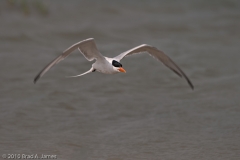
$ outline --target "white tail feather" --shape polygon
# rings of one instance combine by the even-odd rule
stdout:
[[[79,75],[72,76],[68,76],[65,78],[70,78],[79,77],[89,73],[93,72],[94,69],[92,67],[90,70],[86,72]]]

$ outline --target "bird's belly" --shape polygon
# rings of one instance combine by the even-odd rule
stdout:
[[[115,71],[110,69],[104,69],[100,68],[95,70],[99,71],[98,72],[106,74],[114,74],[119,73]]]
[[[93,65],[93,68],[97,70],[95,71],[101,72],[99,73],[110,74],[114,74],[119,73],[113,69],[112,66],[108,65],[102,65],[104,66],[100,65]]]

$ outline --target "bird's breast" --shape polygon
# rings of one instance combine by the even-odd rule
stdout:
[[[94,63],[93,66],[93,68],[97,70],[98,72],[106,74],[113,74],[118,73],[118,72],[114,70],[112,65],[107,63]]]

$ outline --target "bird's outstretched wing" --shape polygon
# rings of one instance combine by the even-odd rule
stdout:
[[[98,50],[96,46],[95,42],[93,38],[89,38],[89,39],[84,40],[77,43],[73,45],[67,49],[59,56],[51,62],[38,73],[34,79],[34,83],[36,83],[39,78],[43,76],[46,72],[56,64],[60,62],[62,60],[66,58],[71,53],[78,48],[79,50],[84,56],[87,60],[91,61],[95,59],[100,59],[104,58]]]
[[[174,72],[181,77],[183,76],[186,80],[192,89],[194,89],[194,87],[190,80],[189,79],[186,75],[167,55],[163,52],[152,46],[145,44],[138,46],[122,53],[114,58],[115,59],[119,61],[126,56],[133,55],[137,53],[141,53],[146,52],[150,54],[152,56],[160,61],[166,66],[172,70]]]

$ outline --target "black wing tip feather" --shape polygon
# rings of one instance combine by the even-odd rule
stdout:
[[[34,78],[34,82],[33,80],[34,84],[36,84],[36,83],[40,77],[40,75],[38,75]]]
[[[194,89],[194,87],[191,81],[190,80],[180,68],[169,58],[169,59],[175,66],[178,70],[178,71],[175,70],[170,67],[169,68],[178,75],[182,78],[182,75],[184,77],[191,88],[193,91]]]
[[[179,68],[180,72],[180,73],[173,69],[169,67],[170,69],[180,77],[182,78],[182,75],[184,77],[191,88],[193,91],[194,89],[194,87],[192,83],[189,79],[184,73],[185,72],[181,71],[179,67],[176,68]]]
[[[39,74],[34,78],[33,82],[35,85],[41,76],[41,74]]]
[[[192,83],[188,78],[187,81],[192,90],[194,90],[194,87]]]
[[[184,74],[183,73],[183,77],[184,77],[191,88],[193,90],[194,90],[194,86],[188,77]],[[182,77],[181,76],[181,78],[182,78]]]
[[[181,71],[182,73],[183,78],[184,77],[191,88],[193,90],[194,90],[194,86],[193,85],[189,78],[187,77],[183,71]]]

